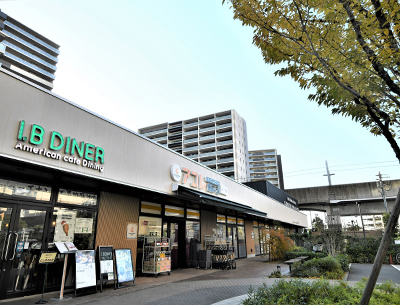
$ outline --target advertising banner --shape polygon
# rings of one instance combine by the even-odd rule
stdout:
[[[134,275],[132,262],[131,249],[115,249],[115,257],[118,283],[121,283],[134,281]]]
[[[95,250],[82,250],[76,252],[75,256],[76,266],[76,289],[84,288],[85,287],[96,286],[96,279],[95,256]]]
[[[75,225],[76,215],[76,211],[70,211],[62,210],[57,213],[57,214],[54,237],[54,242],[73,242],[74,240]]]

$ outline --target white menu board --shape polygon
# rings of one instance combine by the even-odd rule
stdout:
[[[85,287],[96,286],[96,277],[95,254],[95,250],[82,250],[75,253],[76,269],[76,289],[84,288]]]

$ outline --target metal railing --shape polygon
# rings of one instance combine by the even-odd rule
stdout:
[[[147,137],[148,136],[160,133],[166,133],[167,131],[167,129],[163,129],[161,130],[153,131],[145,133],[142,134],[142,135]]]
[[[225,149],[227,150],[223,150],[217,151],[218,156],[219,155],[221,154],[233,152],[233,149]]]
[[[230,167],[218,168],[217,171],[220,172],[232,171],[234,170],[234,166],[232,166]]]

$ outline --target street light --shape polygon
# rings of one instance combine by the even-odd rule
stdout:
[[[355,231],[355,229],[354,220],[351,220],[352,226],[353,228],[354,236],[356,236]]]

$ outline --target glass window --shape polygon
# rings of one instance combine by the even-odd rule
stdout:
[[[139,216],[139,230],[138,235],[139,237],[148,236],[161,236],[161,227],[162,219],[160,218],[143,216]]]
[[[227,223],[230,224],[236,224],[236,218],[231,216],[227,216]]]
[[[222,223],[226,223],[226,216],[221,214],[217,214],[217,222]]]
[[[186,236],[187,242],[190,242],[191,237],[200,241],[200,222],[196,221],[186,221]]]
[[[144,201],[142,201],[141,204],[141,213],[146,213],[160,215],[162,210],[161,204]]]
[[[237,218],[237,224],[240,225],[244,225],[244,220],[240,218]]]
[[[196,219],[200,219],[200,214],[199,210],[197,210],[187,209],[187,218]]]
[[[253,221],[253,225],[254,227],[258,227],[258,221]]]
[[[165,216],[183,217],[184,217],[184,208],[177,207],[165,205]]]
[[[96,206],[97,204],[97,195],[89,193],[68,190],[64,189],[60,189],[59,191],[57,203],[62,203],[78,205],[87,206]]]
[[[51,191],[51,187],[44,186],[32,184],[0,179],[0,194],[3,195],[9,196],[24,197],[31,198],[35,200],[46,201],[50,201]]]
[[[73,242],[76,247],[80,250],[87,250],[94,249],[94,241],[97,211],[78,210],[54,207],[52,222],[52,227],[50,235],[50,244],[56,242]],[[54,245],[48,245],[51,247]]]
[[[218,238],[222,238],[225,239],[226,237],[226,225],[218,224],[217,225],[217,236]]]

